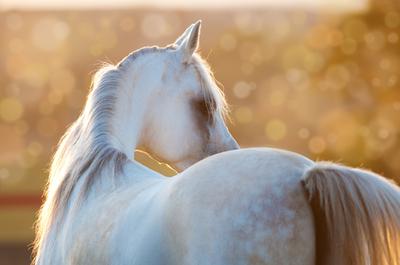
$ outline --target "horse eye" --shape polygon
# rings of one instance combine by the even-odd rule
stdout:
[[[207,104],[205,100],[201,100],[198,102],[198,106],[197,106],[200,113],[206,116],[208,116],[208,108]]]
[[[208,121],[211,120],[212,115],[208,105],[207,106],[207,102],[203,99],[199,100],[196,100],[195,104],[195,108],[197,112],[202,116],[200,117],[207,119]]]

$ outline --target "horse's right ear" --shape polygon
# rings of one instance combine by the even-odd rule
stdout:
[[[199,20],[194,24],[189,27],[177,41],[179,41],[178,51],[182,53],[182,56],[183,62],[188,63],[194,53],[198,48],[199,44],[201,21]]]

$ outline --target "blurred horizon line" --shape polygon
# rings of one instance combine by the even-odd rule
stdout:
[[[369,0],[358,0],[350,2],[343,0],[282,0],[278,1],[270,0],[238,0],[234,1],[223,0],[217,2],[210,0],[183,2],[178,0],[165,2],[154,0],[145,2],[140,0],[134,2],[126,0],[117,0],[112,3],[108,2],[88,0],[74,1],[75,0],[65,1],[60,1],[38,0],[33,2],[25,0],[3,0],[0,4],[0,11],[48,11],[85,10],[99,10],[122,9],[135,9],[170,10],[197,11],[215,9],[216,11],[225,10],[229,10],[233,11],[246,9],[248,10],[261,9],[263,10],[274,9],[288,10],[297,9],[322,12],[327,13],[337,13],[364,12],[369,9]]]

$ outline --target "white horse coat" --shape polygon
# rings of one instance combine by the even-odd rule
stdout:
[[[172,265],[176,264],[197,265],[207,264],[222,265],[263,264],[267,265],[360,264],[400,264],[400,192],[397,186],[370,172],[332,164],[316,163],[300,155],[282,150],[262,148],[221,152],[238,148],[223,121],[223,98],[198,57],[193,53],[197,49],[200,22],[188,28],[172,47],[135,53],[122,61],[119,65],[106,68],[97,75],[83,113],[65,134],[53,161],[45,202],[38,220],[35,264],[108,265]],[[165,177],[132,160],[132,147],[145,149],[182,169],[190,167],[172,178]],[[215,153],[219,153],[196,163],[195,162]]]
[[[136,184],[123,187],[95,202],[89,203],[76,214],[75,219],[81,219],[69,227],[64,228],[62,232],[73,245],[66,254],[71,264],[314,264],[314,240],[313,217],[302,187],[300,181],[306,169],[312,166],[313,162],[296,154],[272,149],[244,149],[239,151],[225,152],[206,159],[173,178],[166,178],[132,163],[126,166],[126,178],[139,174],[147,176],[142,181],[132,180]]]

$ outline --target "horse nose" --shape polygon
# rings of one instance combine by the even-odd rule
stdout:
[[[240,149],[240,147],[236,140],[235,140],[232,136],[226,144],[225,144],[223,152],[224,151],[228,151],[233,150]]]

